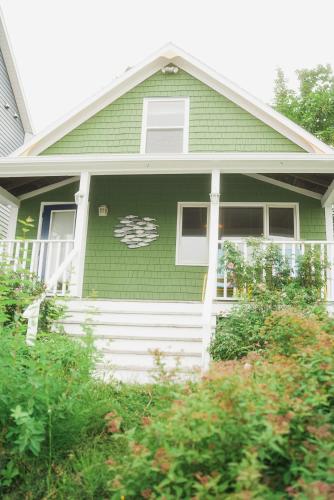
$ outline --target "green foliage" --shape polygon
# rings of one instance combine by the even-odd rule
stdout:
[[[302,346],[297,337],[292,336],[291,345],[297,342],[298,346],[293,357],[278,355],[276,349],[269,349],[264,357],[251,355],[243,361],[230,361],[215,365],[203,382],[191,387],[185,386],[183,395],[168,409],[143,426],[141,434],[136,436],[130,432],[124,433],[127,440],[127,451],[121,457],[114,456],[110,466],[109,497],[119,499],[123,494],[125,498],[226,498],[230,499],[253,498],[270,499],[277,498],[322,498],[321,493],[328,493],[323,498],[330,498],[334,491],[333,461],[334,443],[334,429],[332,416],[334,395],[331,379],[334,374],[334,338],[319,327],[315,333],[310,322],[310,331],[305,323],[303,327],[305,335]]]
[[[283,257],[276,245],[269,245],[263,248],[260,241],[250,240],[248,252],[253,256],[250,260],[245,260],[239,249],[232,243],[226,242],[221,265],[228,269],[228,280],[239,290],[240,304],[236,305],[228,315],[218,319],[215,336],[210,346],[210,354],[214,360],[229,360],[241,358],[250,352],[264,350],[265,344],[261,330],[271,313],[293,307],[302,311],[304,315],[313,314],[319,317],[326,317],[325,309],[321,302],[321,291],[325,284],[325,272],[327,264],[322,262],[320,252],[317,248],[306,250],[304,255],[297,257],[295,272],[291,274],[291,266],[287,258]]]
[[[282,69],[278,69],[274,87],[275,99],[274,104],[276,109],[328,144],[334,146],[334,77],[332,69],[330,65],[319,65],[312,69],[304,69],[296,71],[299,82],[299,88],[297,92],[289,88]]]

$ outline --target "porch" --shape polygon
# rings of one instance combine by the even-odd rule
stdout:
[[[298,172],[315,173],[316,168],[326,175],[328,187],[321,193],[290,185],[284,181],[270,178],[262,173],[277,175],[280,170],[289,171],[282,160],[257,158],[256,163],[235,157],[223,160],[211,159],[219,169],[209,169],[211,162],[197,159],[193,164],[183,157],[168,164],[165,159],[151,159],[145,164],[135,161],[125,164],[119,159],[98,172],[96,164],[76,178],[61,180],[54,190],[39,188],[36,193],[22,195],[19,219],[31,216],[41,224],[43,206],[76,204],[76,223],[72,236],[65,239],[42,238],[37,226],[26,239],[0,239],[0,252],[2,263],[16,271],[24,269],[39,276],[46,286],[46,294],[65,296],[76,301],[78,308],[92,300],[98,310],[107,306],[113,318],[106,319],[108,325],[121,329],[113,304],[121,306],[121,313],[129,317],[122,324],[130,331],[133,327],[133,306],[139,304],[148,319],[163,315],[165,320],[153,323],[157,337],[164,328],[174,329],[180,342],[187,340],[175,322],[166,322],[162,309],[167,304],[173,305],[170,317],[175,318],[178,304],[196,304],[195,321],[190,321],[189,326],[194,327],[201,338],[201,368],[208,366],[207,348],[215,325],[214,320],[216,312],[230,307],[238,298],[239,292],[228,270],[221,267],[223,245],[226,240],[234,241],[246,259],[250,259],[245,238],[225,235],[221,228],[222,213],[233,206],[246,208],[249,213],[254,213],[251,236],[255,232],[262,236],[262,245],[275,245],[290,264],[291,275],[295,274],[299,256],[311,249],[316,249],[324,262],[329,263],[323,271],[325,284],[321,292],[323,300],[330,303],[334,301],[333,282],[333,227],[332,208],[334,188],[328,180],[332,168],[317,157],[309,170],[310,155],[297,159],[302,155],[297,154],[285,161]],[[122,231],[122,220],[129,216],[138,216],[154,220],[159,227],[158,237],[143,247],[131,248],[116,235],[115,230]],[[286,240],[283,235],[275,239],[270,212],[279,207],[287,212],[286,220],[293,220],[292,226],[284,228],[289,236]],[[29,321],[28,336],[32,343],[37,330],[38,310],[42,297],[26,311]],[[110,210],[108,216],[101,216],[99,208],[105,206]],[[43,172],[49,176],[51,171],[43,165]],[[17,175],[23,175],[22,166],[18,166]],[[36,163],[51,161],[40,157]],[[148,336],[145,340],[154,345],[152,337]],[[247,165],[247,175],[240,172]],[[196,255],[196,261],[191,260],[191,254]],[[174,337],[167,335],[164,342]],[[142,328],[149,328],[144,321]],[[188,227],[182,223],[188,219]]]

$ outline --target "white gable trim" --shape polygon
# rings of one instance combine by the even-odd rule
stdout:
[[[17,67],[12,47],[8,35],[8,33],[4,19],[3,13],[0,6],[0,46],[6,66],[9,77],[19,111],[23,127],[29,139],[34,132],[31,116],[28,108],[27,103],[19,73]]]
[[[265,182],[278,187],[310,197],[315,199],[320,200],[322,199],[322,195],[320,194],[307,189],[291,185],[285,182],[270,178],[260,174],[244,174],[250,177],[256,179],[260,181]]]
[[[243,90],[226,78],[220,75],[173,44],[167,44],[140,64],[134,67],[116,79],[107,87],[91,98],[87,100],[66,116],[48,128],[15,152],[15,155],[37,155],[48,147],[53,144],[125,93],[151,76],[166,65],[172,63],[176,65],[240,106],[289,139],[311,153],[333,153],[333,149],[299,126]]]

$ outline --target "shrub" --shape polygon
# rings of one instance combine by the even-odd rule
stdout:
[[[275,311],[265,319],[264,324],[260,331],[260,335],[263,339],[263,343],[273,351],[280,354],[289,355],[295,354],[298,350],[307,345],[313,344],[317,341],[317,337],[321,330],[321,325],[314,316],[308,316],[299,311],[286,309],[281,311]]]
[[[136,436],[126,433],[128,441],[127,452],[121,457],[115,457],[110,466],[110,478],[109,485],[111,498],[177,498],[292,498],[322,498],[321,493],[325,492],[324,498],[331,498],[334,492],[334,478],[332,472],[334,464],[333,389],[331,382],[334,372],[334,338],[319,327],[314,331],[314,323],[303,324],[303,332],[309,340],[314,333],[315,345],[311,345],[304,343],[293,357],[282,356],[274,350],[268,350],[265,357],[250,355],[242,361],[231,361],[215,364],[212,370],[200,384],[191,388],[185,387],[183,396],[174,402],[172,407],[143,426],[141,434]],[[315,492],[315,497],[309,497],[310,492]]]
[[[273,311],[280,311],[292,308],[298,309],[304,315],[313,315],[324,320],[327,316],[325,308],[321,301],[321,290],[324,285],[324,269],[327,263],[322,263],[317,249],[309,250],[298,259],[298,272],[293,276],[290,270],[290,265],[275,245],[269,245],[263,250],[261,246],[261,242],[255,240],[249,242],[252,258],[251,262],[245,261],[239,250],[231,243],[226,243],[223,259],[223,266],[230,266],[229,279],[238,289],[241,302],[234,307],[229,315],[225,317],[218,318],[215,336],[210,344],[210,354],[215,361],[238,359],[244,356],[249,352],[263,350],[266,346],[261,330],[265,324],[266,318],[270,316]]]

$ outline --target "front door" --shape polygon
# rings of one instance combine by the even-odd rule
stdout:
[[[76,204],[55,204],[53,205],[45,205],[42,213],[41,240],[51,240],[52,242],[48,243],[44,250],[43,267],[42,277],[46,280],[51,277],[64,260],[73,247],[73,243],[76,217]]]

